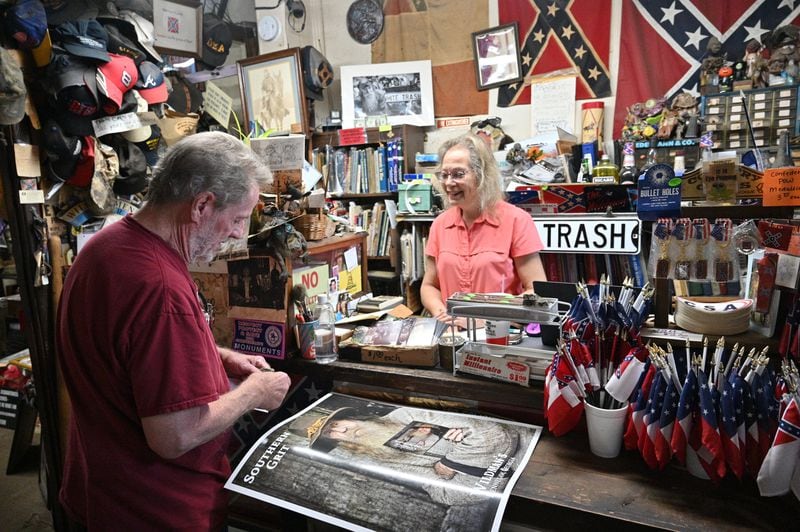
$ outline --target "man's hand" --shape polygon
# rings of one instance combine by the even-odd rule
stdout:
[[[219,352],[225,369],[228,376],[242,378],[247,377],[249,374],[259,372],[270,367],[266,361],[262,356],[254,355],[247,355],[225,348],[220,347]]]
[[[257,371],[248,376],[242,384],[242,386],[251,387],[255,390],[256,403],[253,407],[268,410],[274,410],[280,406],[290,386],[290,379],[285,372]]]

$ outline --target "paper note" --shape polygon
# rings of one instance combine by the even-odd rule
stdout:
[[[207,82],[203,100],[204,104],[204,110],[219,123],[227,128],[229,122],[233,99],[213,83]]]
[[[110,134],[133,130],[141,127],[155,125],[157,121],[155,113],[151,112],[139,113],[127,113],[100,118],[92,121],[92,124],[95,132],[95,136],[100,137]]]
[[[576,79],[573,75],[546,81],[534,82],[531,86],[531,126],[533,135],[556,132],[557,127],[574,134]]]
[[[17,173],[18,177],[37,177],[41,176],[39,157],[39,150],[38,146],[28,144],[14,143],[14,154]]]

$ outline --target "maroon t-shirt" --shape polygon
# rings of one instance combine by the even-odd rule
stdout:
[[[60,363],[73,407],[71,417],[61,499],[68,511],[91,530],[212,529],[223,525],[227,499],[222,487],[231,470],[226,455],[227,433],[173,460],[162,459],[147,446],[140,418],[186,409],[215,401],[230,388],[214,339],[200,307],[195,286],[183,260],[174,249],[129,216],[91,237],[68,272],[58,312],[57,344]]]

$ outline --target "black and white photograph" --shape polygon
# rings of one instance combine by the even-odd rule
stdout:
[[[385,119],[385,123],[392,124],[433,125],[433,103],[430,61],[409,61],[411,62],[389,63],[377,65],[355,65],[341,67],[342,87],[342,117],[344,127],[352,127],[369,121],[365,119]]]
[[[531,456],[541,434],[541,427],[479,416],[401,406],[338,394],[329,394],[265,434],[253,446],[228,479],[227,489],[351,530],[498,530],[511,490]]]

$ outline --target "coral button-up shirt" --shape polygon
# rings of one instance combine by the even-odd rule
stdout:
[[[436,260],[437,273],[443,304],[455,291],[485,293],[500,292],[519,294],[529,287],[523,288],[512,259],[540,251],[544,246],[530,215],[517,207],[502,201],[497,203],[492,214],[482,213],[468,229],[463,221],[460,207],[452,207],[436,218],[432,224],[425,252]]]

